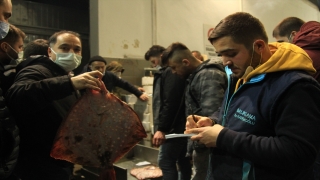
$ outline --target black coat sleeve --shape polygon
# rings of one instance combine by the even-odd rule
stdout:
[[[139,98],[139,97],[144,93],[140,91],[135,87],[126,81],[120,78],[114,74],[113,73],[109,73],[110,78],[113,82],[113,84],[117,87],[119,87],[133,94],[137,97]]]
[[[320,92],[319,88],[312,84],[305,82],[297,83],[290,88],[280,100],[277,106],[275,106],[275,119],[271,120],[274,125],[275,135],[270,137],[258,136],[242,132],[238,132],[225,128],[220,133],[217,140],[217,147],[224,150],[261,165],[283,169],[289,169],[303,167],[310,167],[313,163],[319,150],[320,144],[319,138],[320,136]]]
[[[22,69],[16,77],[13,85],[11,86],[6,95],[6,101],[8,105],[9,109],[17,110],[21,112],[29,113],[30,112],[39,111],[55,100],[61,99],[72,94],[74,91],[70,78],[68,75],[53,77],[51,73],[48,69],[43,69],[42,66],[35,65]]]
[[[183,96],[185,85],[185,80],[181,78],[177,75],[172,73],[172,72],[171,68],[167,68],[162,75],[161,92],[161,98],[162,104],[160,108],[159,119],[159,123],[158,130],[163,132],[167,132],[171,130],[173,121],[175,117],[178,112],[179,106],[183,100]],[[184,111],[181,113],[184,114]]]

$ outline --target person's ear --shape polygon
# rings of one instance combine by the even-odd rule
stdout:
[[[254,51],[258,52],[260,54],[265,48],[266,47],[266,43],[262,40],[258,39],[260,40],[256,40],[254,43]]]
[[[89,64],[88,67],[91,71],[93,71],[92,68],[91,64],[90,66]]]
[[[1,51],[2,50],[7,53],[9,51],[9,47],[7,43],[3,42],[0,44]]]
[[[190,62],[188,59],[183,59],[182,62],[183,65],[188,66],[189,66]]]
[[[50,58],[51,56],[52,58],[52,51],[50,47],[49,46],[47,51]]]
[[[296,31],[292,31],[291,34],[291,42],[292,42],[297,32]]]

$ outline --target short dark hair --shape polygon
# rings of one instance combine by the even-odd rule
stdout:
[[[47,40],[43,39],[36,39],[36,40],[29,42],[25,47],[23,53],[23,59],[27,58],[33,55],[44,55],[48,57],[48,49],[49,45]]]
[[[149,49],[145,54],[145,60],[149,61],[150,57],[155,57],[162,56],[160,55],[164,52],[162,51],[165,51],[165,48],[159,45],[153,45],[153,46],[149,48]]]
[[[24,40],[26,36],[24,32],[22,30],[11,24],[9,26],[9,30],[5,38],[4,38],[0,40],[0,44],[4,42],[6,42],[10,44],[11,46],[16,43],[19,39],[20,38],[22,38]]]
[[[71,34],[79,38],[80,42],[81,42],[80,34],[73,31],[63,30],[62,31],[56,32],[50,37],[48,41],[49,41],[49,46],[53,46],[57,41],[57,37],[62,34]]]
[[[301,26],[306,22],[301,19],[296,17],[288,17],[283,20],[277,25],[273,31],[273,37],[280,36],[284,36],[289,37],[292,31],[299,31],[301,27]]]
[[[89,60],[88,64],[91,65],[91,63],[96,61],[105,62],[103,63],[107,64],[106,60],[102,57],[98,55],[91,57]]]
[[[226,36],[230,36],[235,43],[242,44],[249,50],[251,46],[252,48],[252,43],[257,39],[261,39],[265,41],[266,43],[268,42],[268,38],[264,27],[262,23],[258,19],[254,17],[250,14],[245,12],[238,12],[228,16],[222,20],[220,22],[214,29],[210,35],[209,36],[208,40],[212,43],[217,40],[221,38]]]
[[[169,61],[169,59],[173,57],[176,53],[179,53],[183,51],[189,51],[191,53],[189,49],[188,50],[187,46],[179,42],[174,42],[176,43],[172,43],[163,53],[161,59],[161,63],[164,65],[168,65]]]

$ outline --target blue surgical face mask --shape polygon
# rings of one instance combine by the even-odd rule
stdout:
[[[50,48],[55,55],[56,55],[56,59],[53,61],[60,66],[67,72],[69,72],[77,68],[81,63],[82,56],[78,55],[74,53],[57,53],[51,48]]]
[[[6,37],[7,33],[8,35],[9,28],[9,24],[5,22],[1,21],[0,22],[0,40],[1,40]]]
[[[18,54],[18,59],[16,60],[20,63],[23,59],[23,55],[24,51],[20,51]]]

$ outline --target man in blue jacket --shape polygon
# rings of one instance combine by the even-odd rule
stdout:
[[[320,147],[320,102],[320,86],[311,76],[315,71],[310,58],[300,47],[287,43],[274,43],[268,44],[268,38],[261,22],[250,14],[243,12],[238,12],[228,16],[219,23],[209,37],[209,41],[213,44],[217,52],[221,57],[229,75],[229,83],[218,121],[214,126],[190,129],[185,133],[200,133],[190,138],[199,141],[214,149],[212,154],[213,158],[207,178],[216,180],[251,179],[270,179],[274,180],[293,179],[313,179],[312,167]]]

